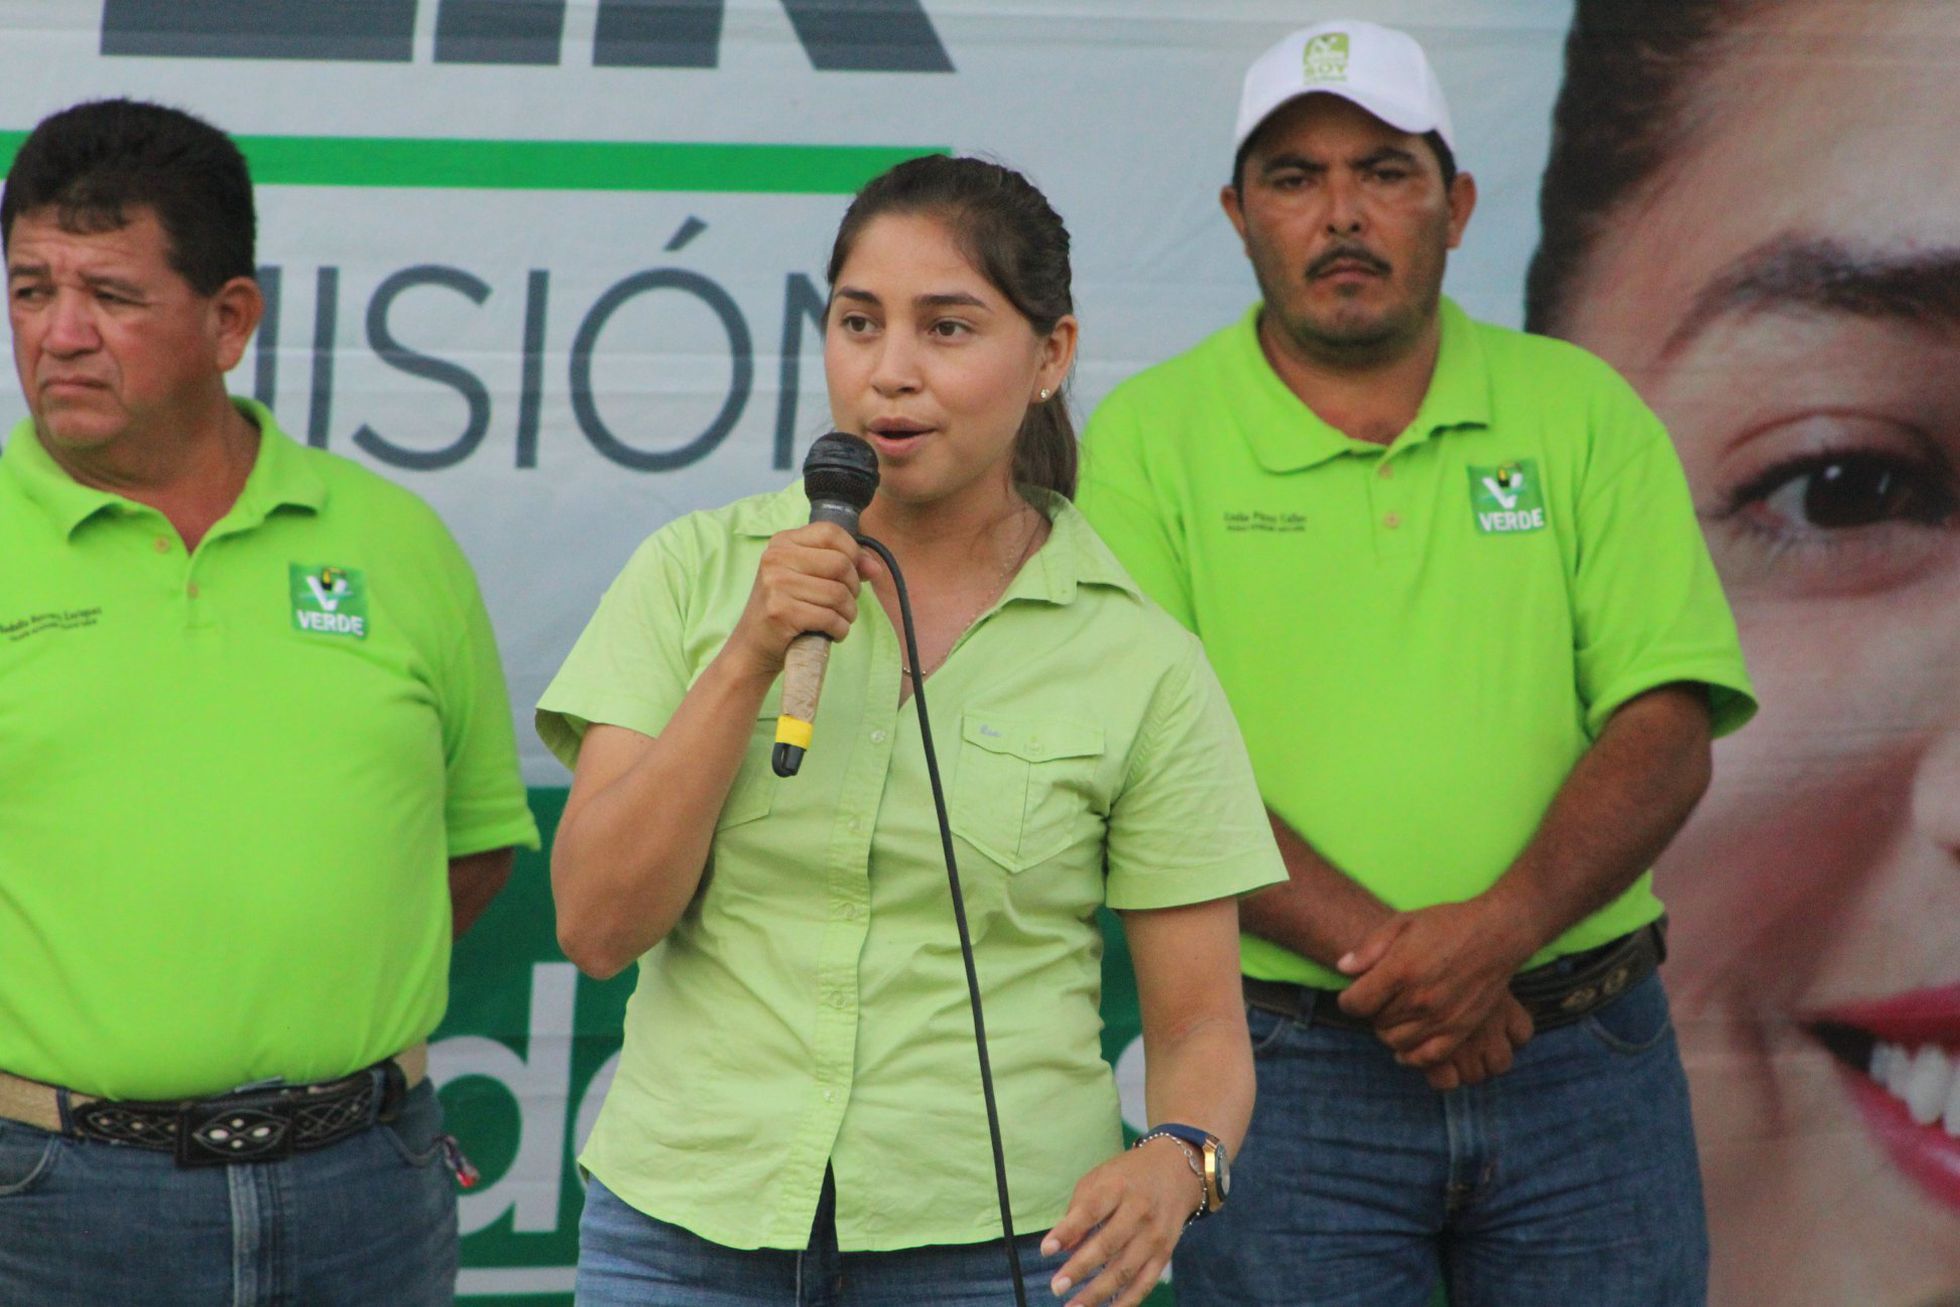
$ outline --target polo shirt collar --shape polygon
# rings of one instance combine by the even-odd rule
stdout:
[[[1251,394],[1261,402],[1242,428],[1257,460],[1269,472],[1281,473],[1304,470],[1368,445],[1351,439],[1321,419],[1285,385],[1266,358],[1258,337],[1258,319],[1264,305],[1255,304],[1233,329],[1226,380],[1228,393]],[[1470,319],[1453,301],[1444,296],[1439,303],[1440,343],[1435,372],[1415,419],[1393,444],[1398,447],[1415,444],[1452,428],[1488,426],[1490,409],[1490,385],[1483,348]]]
[[[122,496],[78,483],[52,459],[41,444],[31,417],[21,420],[10,433],[4,453],[0,458],[0,475],[12,479],[28,501],[39,508],[65,540],[83,521],[104,510],[118,511],[129,503]]]
[[[1142,592],[1072,502],[1054,492],[1044,492],[1051,529],[1049,539],[1014,579],[1006,597],[1066,604],[1072,601],[1080,585],[1110,586],[1140,597]],[[730,531],[737,536],[764,537],[808,523],[810,505],[800,480],[777,492],[756,497],[739,503],[730,517]]]
[[[125,496],[79,483],[53,460],[39,439],[30,417],[13,428],[0,461],[0,474],[13,477],[29,501],[38,505],[65,539],[97,513],[141,511],[141,507]],[[261,437],[253,468],[226,520],[240,518],[255,525],[279,507],[289,505],[316,511],[325,503],[326,486],[291,439],[280,430],[270,411],[256,401],[234,397],[233,403],[260,429]]]
[[[1472,321],[1455,302],[1445,297],[1440,302],[1441,341],[1437,363],[1428,391],[1413,423],[1401,439],[1411,444],[1448,430],[1466,427],[1489,427],[1491,418],[1490,379],[1483,343]]]
[[[328,494],[326,484],[307,456],[306,450],[283,431],[269,409],[255,400],[234,396],[234,405],[260,429],[261,437],[257,458],[239,497],[226,519],[240,519],[248,525],[263,521],[279,508],[292,507],[317,513],[325,504]]]

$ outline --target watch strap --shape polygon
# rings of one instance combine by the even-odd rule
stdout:
[[[1204,1193],[1203,1202],[1197,1216],[1204,1216],[1223,1206],[1229,1160],[1224,1144],[1214,1135],[1198,1127],[1178,1122],[1163,1122],[1152,1127],[1143,1137],[1164,1136],[1175,1138],[1197,1152],[1203,1160],[1199,1173]]]

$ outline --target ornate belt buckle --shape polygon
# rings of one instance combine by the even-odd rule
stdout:
[[[1627,986],[1634,969],[1634,964],[1630,961],[1619,965],[1603,979],[1600,987],[1604,999],[1615,997]]]
[[[174,1105],[126,1102],[118,1100],[98,1099],[71,1108],[71,1119],[74,1132],[78,1137],[104,1143],[167,1150],[172,1149],[176,1120]]]
[[[293,1153],[293,1110],[289,1095],[275,1091],[240,1095],[188,1105],[179,1116],[175,1154],[178,1164],[186,1167],[277,1160]]]

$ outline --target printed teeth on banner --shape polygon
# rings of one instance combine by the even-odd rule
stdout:
[[[1947,1135],[1960,1139],[1960,1076],[1956,1076],[1956,1065],[1960,1063],[1960,1053],[1929,1043],[1914,1047],[1877,1040],[1873,1045],[1866,1071],[1870,1078],[1905,1106],[1913,1121],[1923,1127],[1940,1123]]]

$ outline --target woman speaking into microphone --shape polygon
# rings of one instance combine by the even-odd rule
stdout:
[[[1072,506],[1076,445],[1061,390],[1076,349],[1066,230],[1046,200],[1018,173],[982,160],[931,157],[907,161],[866,185],[845,214],[829,264],[824,364],[834,426],[875,450],[879,481],[860,528],[892,551],[911,596],[917,655],[908,654],[892,572],[838,524],[814,521],[802,486],[684,517],[655,532],[628,561],[540,703],[539,732],[575,773],[551,863],[559,937],[570,959],[597,977],[639,964],[619,1068],[580,1163],[589,1175],[577,1286],[580,1305],[997,1304],[1014,1301],[966,978],[914,693],[926,699],[979,982],[1019,1261],[1047,1301],[1133,1306],[1153,1287],[1186,1223],[1221,1206],[1254,1091],[1238,976],[1236,896],[1285,878],[1237,731],[1197,641],[1144,598]],[[1118,911],[1137,973],[1152,1131],[1124,1151],[1113,1075],[1100,1054],[1100,908]],[[786,650],[805,631],[834,640],[807,757],[787,780],[771,769]]]

